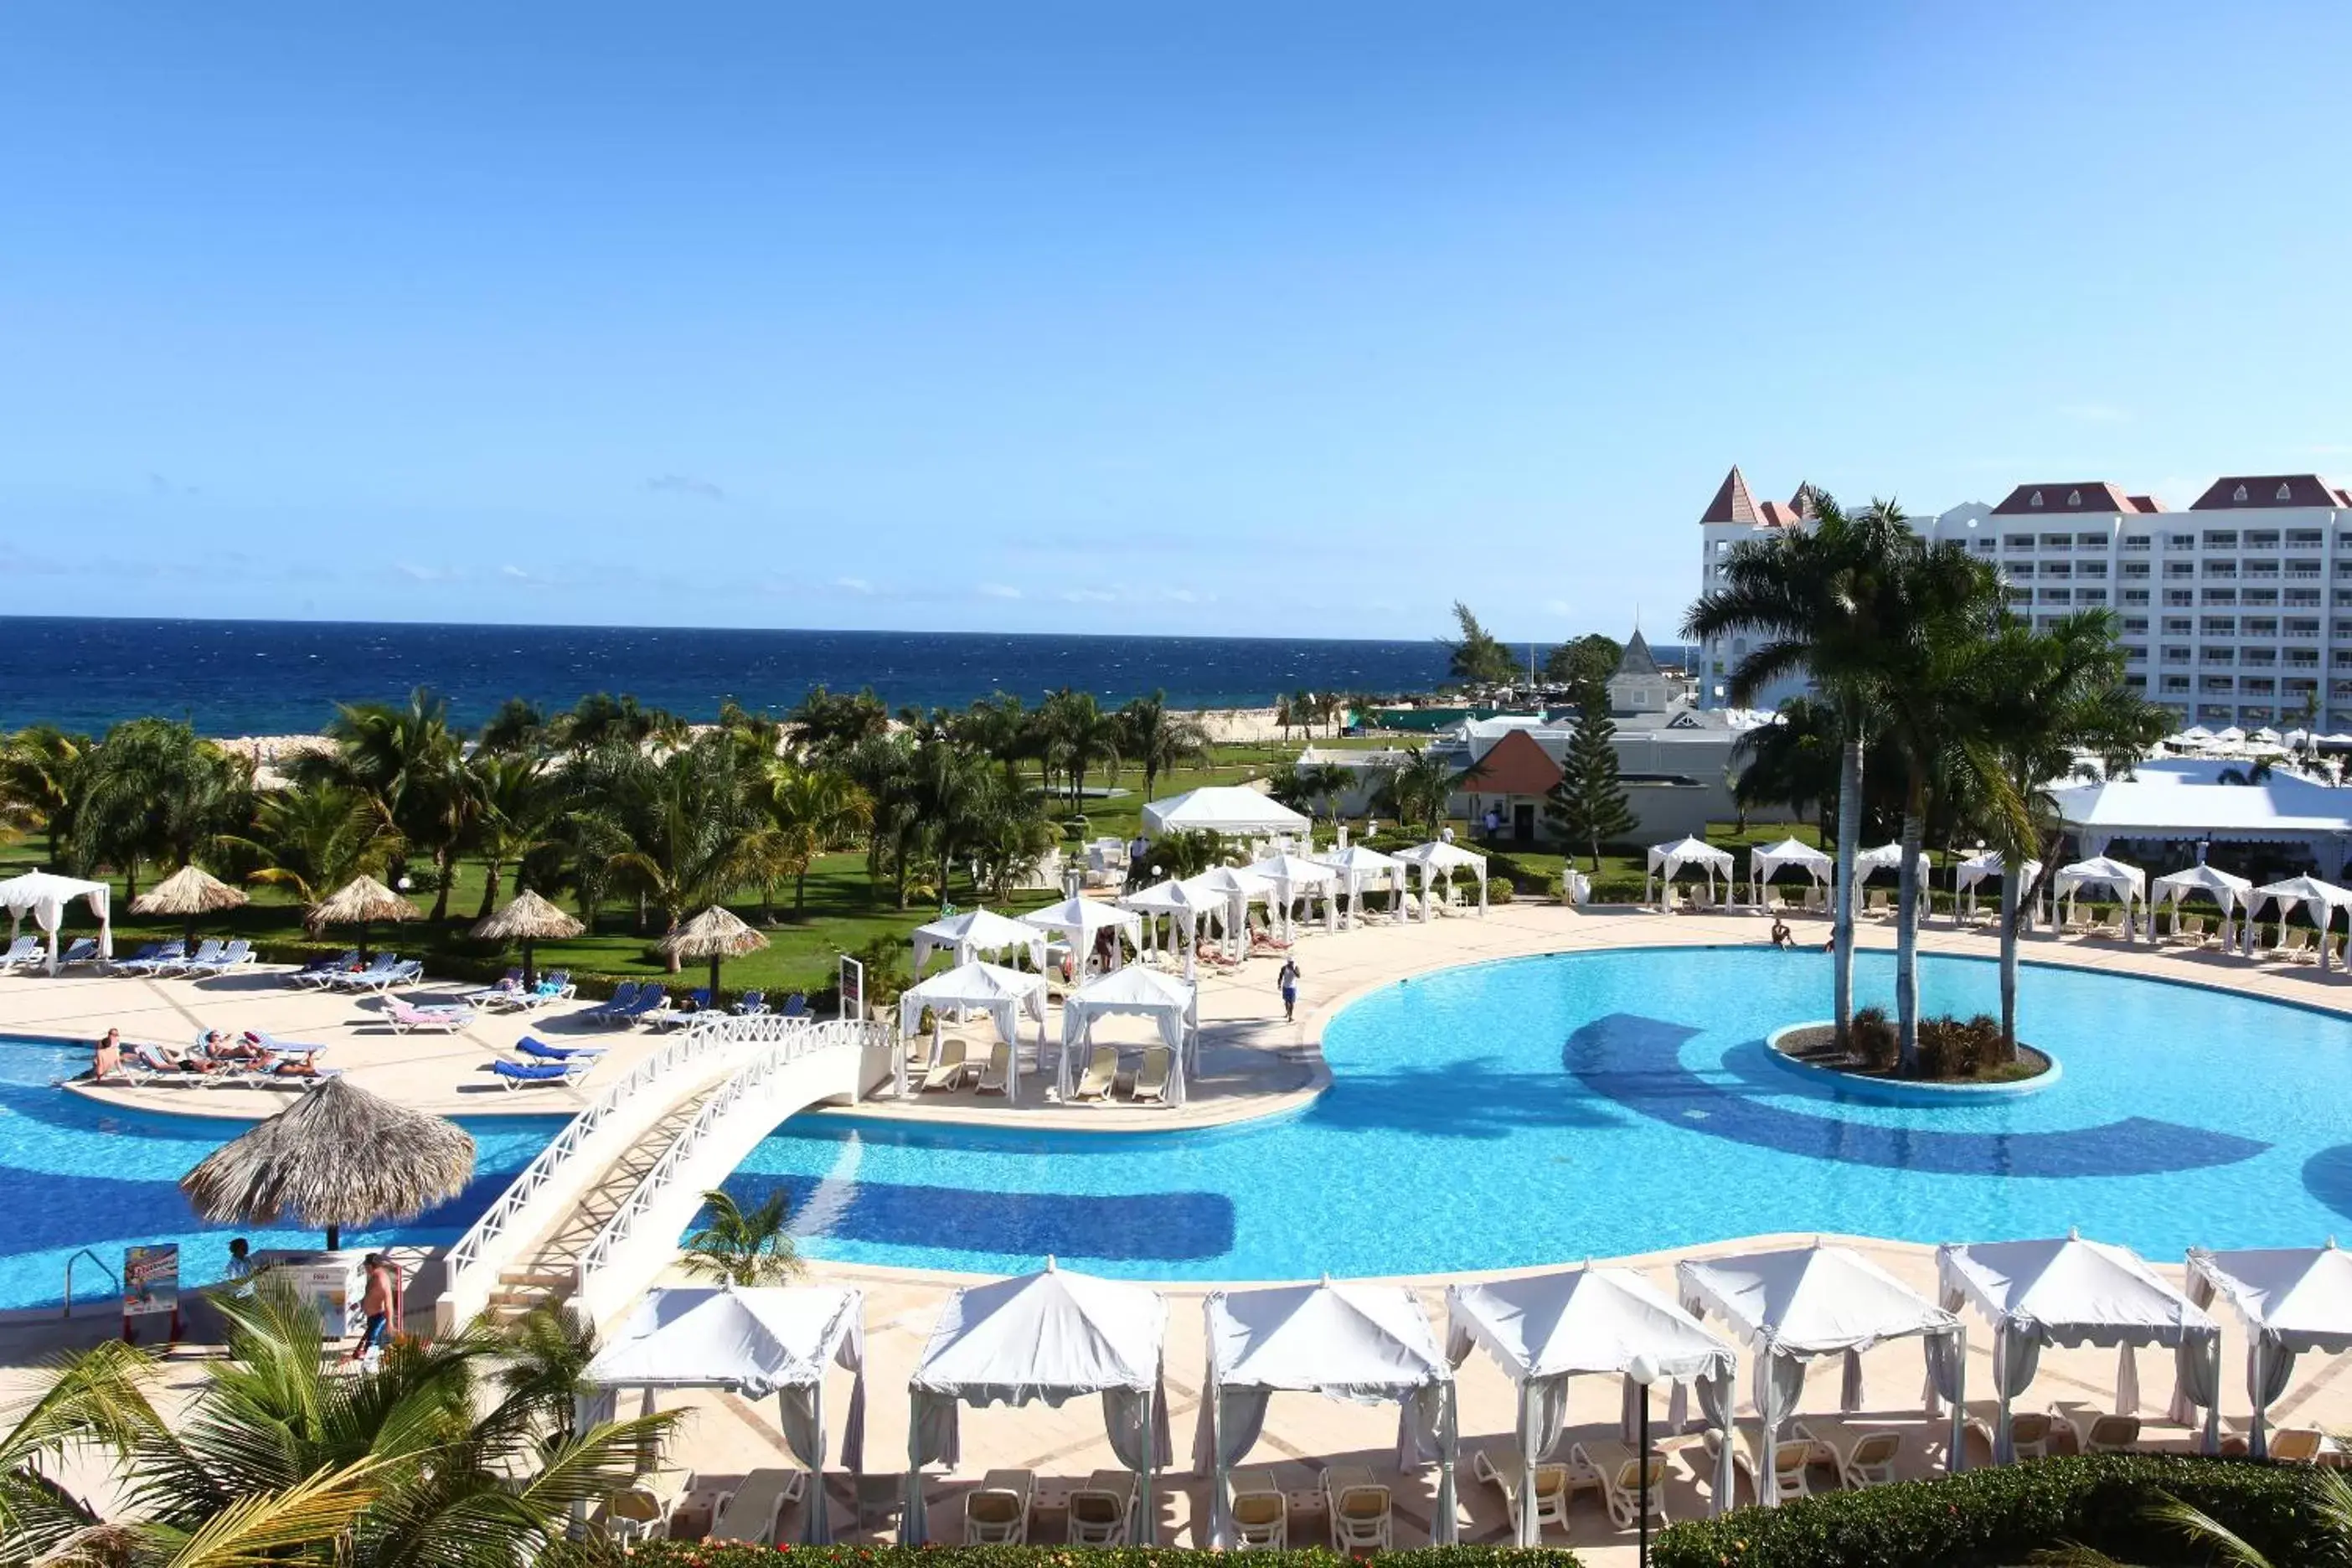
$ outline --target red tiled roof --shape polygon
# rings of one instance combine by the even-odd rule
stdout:
[[[2030,515],[2136,512],[2143,510],[2116,486],[2105,481],[2021,485],[1993,510],[1993,515]]]
[[[2134,495],[2127,498],[2136,510],[2142,513],[2157,513],[2167,510],[2160,500],[2151,495]]]
[[[1805,515],[1790,505],[1775,500],[1768,500],[1761,503],[1759,510],[1759,520],[1765,526],[1783,528],[1799,526],[1804,520]]]
[[[1811,519],[1815,515],[1818,491],[1808,482],[1801,482],[1792,496],[1789,505],[1800,518]]]
[[[2192,505],[2190,510],[2207,510],[2294,507],[2334,507],[2344,503],[2315,473],[2292,475],[2226,476],[2217,479]]]
[[[1563,771],[1526,731],[1514,730],[1507,732],[1484,755],[1484,771],[1465,786],[1479,794],[1537,796],[1544,795],[1563,779]]]
[[[2333,492],[2340,504],[2348,507],[2352,507],[2352,489],[2339,489]]]
[[[1761,521],[1756,504],[1738,467],[1734,466],[1699,521],[1703,523],[1736,523],[1757,524]]]

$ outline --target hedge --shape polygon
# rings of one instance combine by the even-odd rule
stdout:
[[[932,1545],[920,1548],[845,1545],[778,1548],[656,1541],[632,1549],[627,1561],[635,1568],[773,1568],[780,1559],[814,1568],[1230,1568],[1235,1554],[1180,1548],[1091,1548],[1054,1545],[995,1546]],[[1509,1547],[1457,1546],[1399,1551],[1382,1554],[1380,1561],[1404,1568],[1578,1568],[1580,1559],[1565,1549],[1524,1550]],[[1267,1568],[1330,1568],[1349,1561],[1327,1550],[1249,1552],[1245,1561]]]
[[[2314,1471],[2252,1461],[2138,1454],[2059,1458],[1966,1472],[1957,1477],[1824,1494],[1771,1510],[1747,1508],[1718,1518],[1675,1523],[1657,1537],[1651,1556],[1655,1568],[1988,1568],[2024,1563],[2034,1552],[2073,1542],[2095,1548],[2123,1562],[2153,1565],[2210,1562],[2210,1553],[2188,1546],[2177,1531],[2146,1518],[2159,1491],[2190,1503],[2242,1535],[2276,1564],[2305,1564],[2342,1560],[2318,1525]]]

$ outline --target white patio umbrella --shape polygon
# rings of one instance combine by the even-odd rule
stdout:
[[[1733,875],[1735,859],[1730,852],[1707,844],[1695,837],[1686,837],[1681,841],[1651,847],[1646,855],[1643,903],[1653,902],[1654,878],[1670,887],[1674,879],[1685,867],[1696,866],[1703,869],[1706,878],[1709,904],[1717,903],[1716,879],[1718,873],[1729,883]]]
[[[2180,905],[2192,894],[2204,894],[2219,907],[2222,915],[2221,942],[2225,949],[2233,940],[2233,915],[2252,891],[2251,881],[2202,863],[2156,879],[2150,886],[2149,920],[2152,932],[2158,911],[2168,904],[2171,905],[2173,935],[2179,934]]]
[[[1750,859],[1751,902],[1759,908],[1765,905],[1769,887],[1774,876],[1783,868],[1793,867],[1803,870],[1816,887],[1825,886],[1833,879],[1834,858],[1817,847],[1791,837],[1752,850]]]

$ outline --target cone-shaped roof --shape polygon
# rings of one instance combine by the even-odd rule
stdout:
[[[580,921],[529,889],[520,892],[503,908],[475,924],[470,934],[484,941],[541,941],[567,939],[581,934],[584,928]]]
[[[1755,524],[1760,521],[1760,514],[1740,470],[1734,466],[1699,521],[1703,523],[1738,523]]]
[[[685,961],[741,955],[769,946],[769,939],[722,907],[712,906],[662,940],[661,948]]]
[[[218,1224],[270,1225],[289,1217],[307,1228],[357,1227],[385,1220],[404,1221],[460,1193],[474,1175],[476,1150],[473,1139],[454,1122],[400,1106],[338,1078],[325,1079],[289,1107],[210,1154],[182,1179],[181,1186],[202,1218]]]
[[[131,908],[134,914],[193,917],[242,906],[249,901],[246,893],[219,880],[191,862],[132,901]]]
[[[423,919],[423,911],[376,879],[363,874],[314,906],[306,916],[306,924],[314,931],[329,925],[380,921],[408,921]]]

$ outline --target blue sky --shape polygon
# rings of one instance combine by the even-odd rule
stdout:
[[[1928,511],[2034,479],[2113,479],[2184,505],[2218,471],[2352,471],[2352,204],[2343,199],[2352,6],[1192,4],[196,6],[26,2],[0,13],[0,567],[8,609],[405,619],[1427,636],[1459,595],[1515,639],[1673,624],[1694,586],[1696,515],[1733,460],[1766,496],[1814,483]]]

